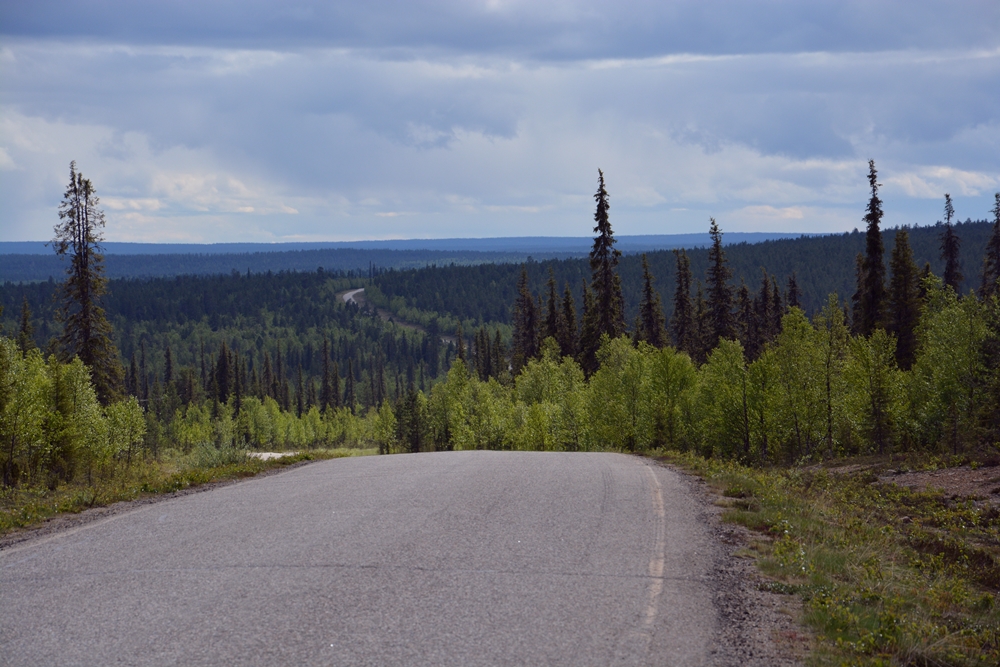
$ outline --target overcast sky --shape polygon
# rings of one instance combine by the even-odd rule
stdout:
[[[885,225],[932,224],[942,216],[945,191],[952,194],[959,219],[985,219],[1000,185],[1000,1],[868,0],[740,2],[697,1],[467,1],[175,0],[159,3],[113,0],[0,0],[0,241],[50,239],[71,159],[94,182],[107,215],[106,240],[159,242],[288,241],[591,234],[598,167],[605,172],[616,234],[704,232],[712,215],[725,231],[839,232],[861,226],[867,195],[867,159],[875,158],[886,204]]]

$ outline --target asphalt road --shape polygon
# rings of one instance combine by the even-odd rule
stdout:
[[[717,620],[710,577],[712,537],[680,475],[643,459],[621,455],[502,452],[458,452],[330,460],[197,494],[167,500],[0,551],[0,664],[15,665],[710,665]]]

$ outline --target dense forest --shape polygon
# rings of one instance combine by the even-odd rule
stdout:
[[[390,271],[378,276],[375,282],[377,290],[368,292],[380,305],[397,313],[406,312],[412,320],[421,317],[415,311],[444,314],[483,323],[509,323],[521,267],[507,264],[483,264],[474,266],[439,266],[413,271]],[[737,286],[744,281],[751,291],[759,289],[764,271],[778,280],[783,290],[787,289],[788,278],[794,273],[803,309],[810,315],[825,305],[827,295],[833,291],[846,299],[855,291],[855,256],[865,250],[865,231],[855,231],[846,234],[765,241],[761,243],[726,245],[726,253]],[[560,292],[568,281],[578,304],[582,302],[582,282],[591,280],[588,259],[570,259],[527,262],[530,290],[541,294],[552,269]],[[961,293],[978,287],[983,252],[992,228],[990,222],[969,220],[954,225],[955,233],[961,240],[960,265],[964,267],[965,279],[959,286]],[[911,247],[918,267],[930,262],[932,272],[940,276],[944,268],[939,247],[943,224],[908,228]],[[676,287],[676,262],[672,251],[647,252],[648,262],[658,290],[664,297],[664,307],[668,318],[673,315],[671,297]],[[626,302],[626,317],[630,323],[637,315],[642,285],[642,258],[638,255],[624,255],[618,266]],[[703,280],[708,263],[708,247],[686,250],[694,276]],[[882,230],[884,246],[891,247],[896,230]]]
[[[291,271],[314,271],[319,267],[331,272],[343,271],[367,274],[372,266],[379,268],[420,268],[431,265],[471,265],[493,262],[515,263],[525,261],[531,253],[523,252],[498,252],[418,250],[346,249],[327,249],[221,254],[108,254],[105,259],[107,277],[115,278],[167,277],[185,275],[214,275],[250,271],[256,273]],[[0,281],[20,282],[59,279],[66,270],[65,264],[52,254],[2,254],[0,258]],[[566,257],[575,254],[555,251],[534,255],[548,257]]]

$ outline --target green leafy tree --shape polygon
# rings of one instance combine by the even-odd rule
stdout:
[[[652,426],[653,432],[650,438],[654,446],[685,450],[693,443],[693,412],[694,392],[697,385],[697,371],[689,355],[667,346],[652,354],[649,362],[650,406],[652,413]]]
[[[648,366],[645,352],[634,347],[627,336],[614,339],[605,338],[599,352],[600,369],[590,378],[588,415],[591,423],[591,434],[595,442],[632,451],[646,448],[652,431],[649,419],[649,377]]]
[[[17,338],[17,344],[23,355],[26,355],[28,352],[36,347],[34,340],[34,330],[31,321],[31,310],[25,295],[22,305],[21,320]]]
[[[845,388],[843,380],[844,367],[848,352],[849,332],[846,324],[844,312],[836,294],[830,294],[825,306],[815,318],[814,324],[819,334],[819,346],[822,363],[821,389],[822,393],[822,408],[824,415],[824,438],[827,456],[834,456],[836,435],[840,430],[839,426]]]
[[[70,255],[70,265],[67,270],[67,279],[59,291],[62,304],[59,313],[65,327],[60,342],[67,357],[77,356],[89,367],[99,399],[105,406],[122,394],[124,374],[116,347],[112,339],[112,328],[99,301],[106,290],[102,256],[99,251],[105,219],[91,181],[76,171],[76,162],[70,162],[70,182],[65,192],[59,211],[60,224],[55,226],[53,245],[58,256]]]
[[[854,332],[863,336],[869,336],[878,328],[884,326],[886,301],[884,251],[880,225],[883,216],[882,201],[878,195],[877,171],[873,160],[869,160],[869,182],[871,194],[864,219],[867,225],[866,238],[866,251],[858,266],[858,285],[855,297],[855,305]]]
[[[878,328],[869,337],[857,336],[850,341],[850,357],[844,372],[852,389],[851,400],[856,421],[860,426],[865,439],[879,455],[889,452],[895,443],[902,411],[903,391],[903,377],[895,362],[895,339],[883,329]]]

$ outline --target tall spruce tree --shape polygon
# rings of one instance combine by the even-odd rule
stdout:
[[[66,357],[78,357],[89,367],[93,384],[100,401],[106,405],[121,395],[123,387],[124,372],[119,359],[119,353],[112,339],[112,329],[100,304],[101,298],[106,292],[107,281],[104,275],[103,258],[100,249],[105,218],[91,181],[78,172],[75,161],[70,163],[70,181],[59,208],[60,223],[54,227],[55,236],[52,243],[57,255],[71,257],[66,280],[59,289],[61,304],[57,314],[65,326],[59,342]]]
[[[991,212],[994,218],[993,223],[993,229],[985,250],[984,264],[980,294],[984,299],[1000,292],[998,284],[1000,280],[1000,193],[995,193],[995,205]]]
[[[513,308],[513,339],[512,362],[513,369],[515,376],[532,359],[537,356],[539,347],[538,335],[539,331],[538,314],[535,301],[529,289],[527,270],[523,266],[518,285],[518,295]]]
[[[647,257],[645,252],[642,256],[643,276],[643,295],[639,311],[639,326],[636,333],[636,339],[644,341],[657,348],[662,348],[667,344],[665,326],[665,318],[663,314],[660,295],[656,291],[653,285],[653,278],[650,272]]]
[[[328,338],[324,338],[322,349],[320,404],[320,411],[326,413],[333,403],[333,389],[331,380],[330,355],[330,347]]]
[[[743,346],[746,359],[753,362],[759,355],[759,342],[757,334],[756,317],[754,301],[745,282],[742,280],[736,296],[736,331],[737,337]]]
[[[684,250],[674,250],[676,265],[675,291],[673,302],[674,307],[671,322],[671,332],[674,345],[678,350],[683,351],[694,357],[694,348],[692,344],[695,330],[694,308],[691,299],[691,293],[692,275],[690,267],[690,261]]]
[[[578,345],[578,337],[576,311],[572,292],[568,281],[565,285],[562,303],[562,311],[559,323],[561,327],[557,338],[560,346],[560,352],[563,357],[575,357]]]
[[[884,249],[880,225],[883,215],[882,202],[878,195],[877,171],[873,160],[869,160],[869,181],[871,194],[864,218],[867,226],[866,237],[866,251],[859,268],[854,325],[854,333],[867,337],[884,325],[886,296],[885,279]]]
[[[732,277],[732,270],[728,267],[722,243],[722,234],[714,218],[711,218],[710,234],[712,239],[712,245],[709,251],[707,276],[710,328],[708,344],[710,350],[715,348],[720,340],[732,338],[734,333],[733,320],[733,289],[729,282]]]
[[[942,277],[945,285],[952,288],[956,293],[960,295],[960,287],[964,278],[961,271],[960,260],[960,238],[955,234],[952,222],[954,215],[954,209],[951,199],[950,194],[946,193],[944,210],[945,218],[944,228],[941,235],[941,257],[945,263],[944,272]]]
[[[691,345],[693,353],[692,358],[698,364],[704,364],[707,360],[708,354],[712,349],[709,345],[712,330],[709,306],[705,298],[700,279],[696,284],[696,294],[694,302],[694,328]]]
[[[560,306],[554,272],[550,265],[547,286],[546,313],[543,324],[540,338],[543,340],[550,337],[554,339],[558,340],[560,327]]]
[[[596,234],[590,256],[590,266],[592,274],[592,289],[596,308],[597,320],[597,339],[599,344],[600,336],[606,334],[611,338],[616,338],[625,332],[624,300],[619,276],[616,269],[621,253],[614,246],[616,242],[614,238],[608,214],[610,206],[608,194],[605,187],[603,172],[599,169],[599,187],[594,196],[596,203],[594,234]]]
[[[889,290],[889,332],[895,335],[897,343],[896,348],[896,362],[902,370],[909,370],[915,360],[917,343],[916,332],[920,310],[920,302],[918,290],[918,271],[909,242],[907,229],[903,228],[896,232],[893,250],[890,262],[891,276]]]

